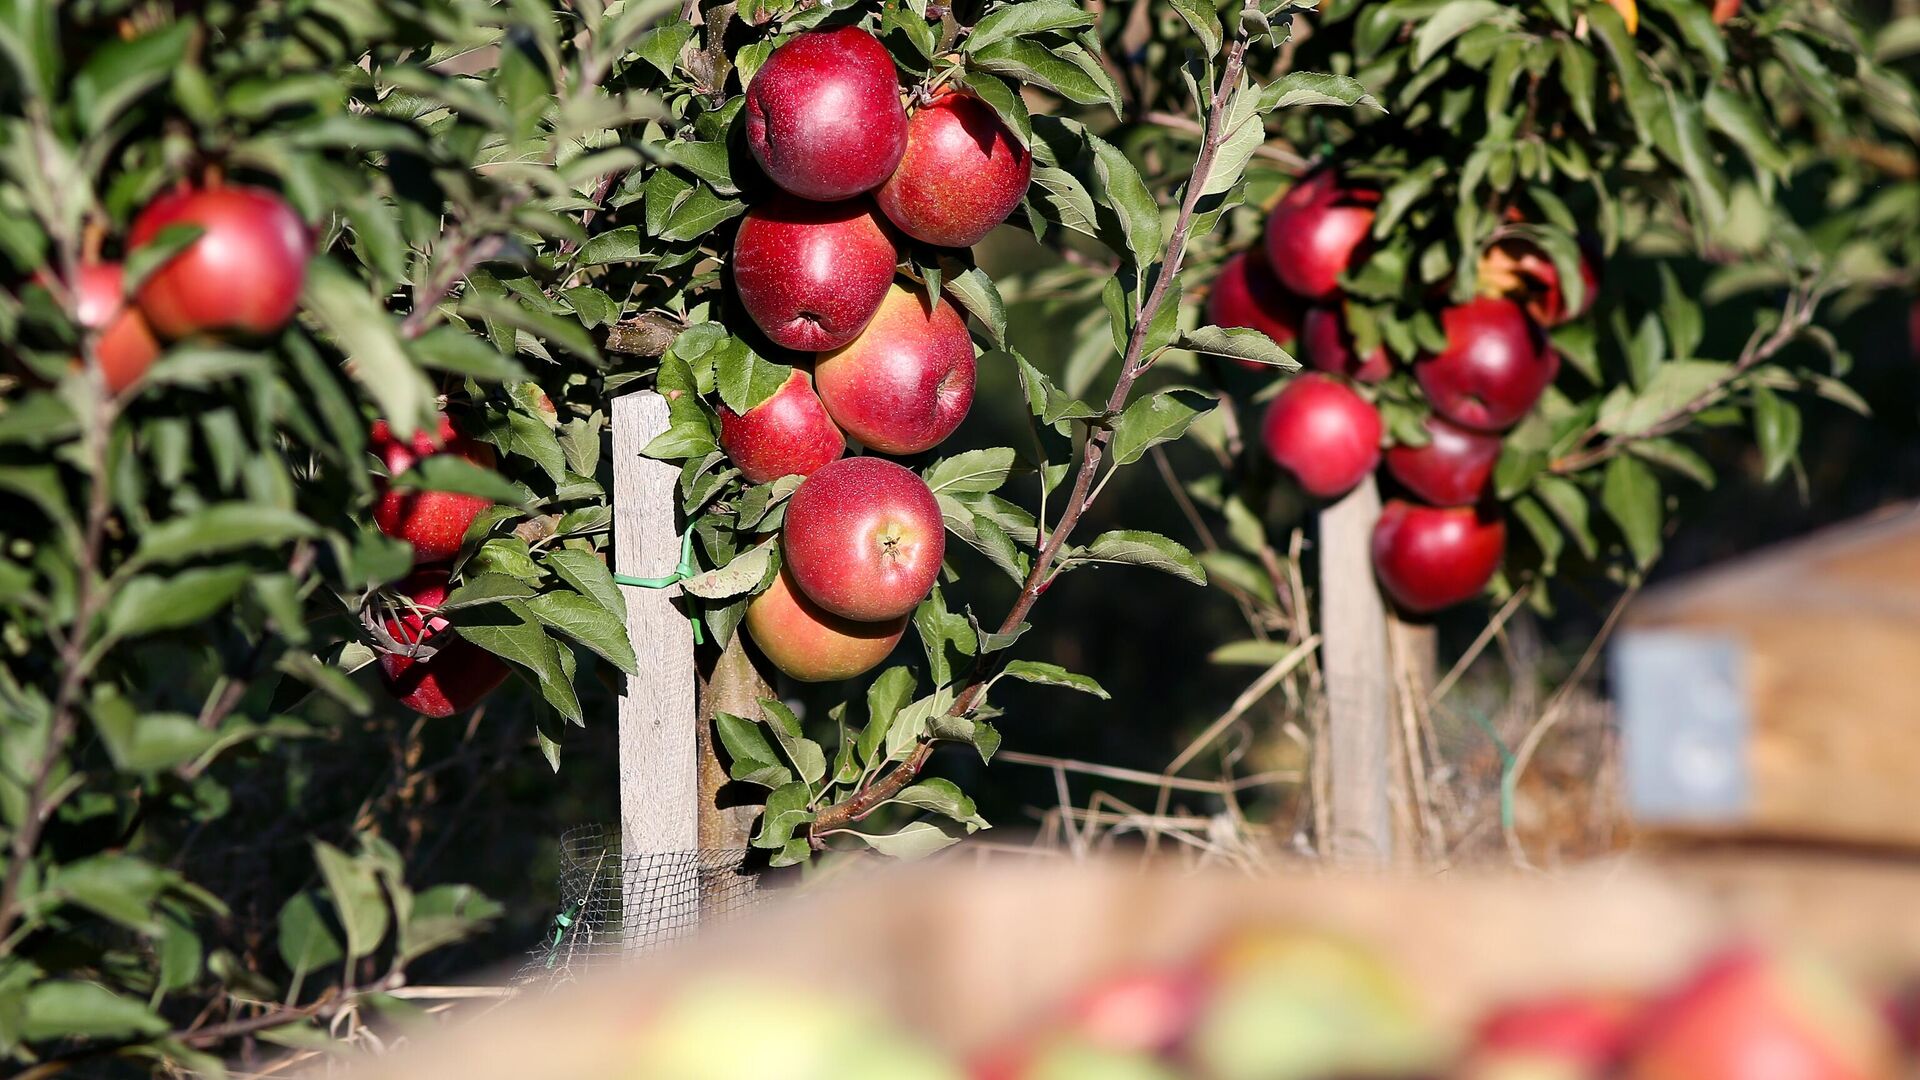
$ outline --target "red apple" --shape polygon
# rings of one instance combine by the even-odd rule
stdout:
[[[1654,1006],[1621,1075],[1627,1080],[1874,1080],[1896,1076],[1892,1032],[1870,1003],[1832,972],[1802,957],[1770,954],[1754,949],[1737,949],[1715,958],[1666,1001]]]
[[[1281,199],[1268,218],[1264,240],[1268,263],[1283,286],[1304,297],[1321,300],[1337,292],[1339,276],[1353,264],[1355,254],[1370,232],[1380,194],[1369,189],[1343,186],[1339,177],[1331,170],[1322,170],[1302,180]]]
[[[1264,252],[1255,250],[1232,255],[1224,262],[1208,296],[1204,319],[1207,324],[1224,328],[1250,328],[1262,332],[1283,349],[1294,350],[1300,331],[1300,302],[1282,287],[1265,263]],[[1242,359],[1240,365],[1252,370],[1271,371],[1270,366]]]
[[[485,498],[452,492],[392,490],[389,480],[383,480],[372,512],[376,523],[384,534],[407,541],[414,547],[416,565],[450,560],[459,552],[464,534],[477,516],[493,504]],[[485,468],[494,468],[497,460],[491,447],[458,434],[446,414],[440,414],[436,432],[418,431],[409,441],[398,440],[385,420],[375,422],[370,432],[369,449],[385,463],[389,478],[398,476],[421,458],[436,454],[454,454]]]
[[[892,286],[870,323],[849,344],[818,356],[814,374],[816,387],[828,413],[841,428],[868,447],[884,453],[900,455],[919,453],[940,444],[958,427],[970,409],[974,395],[976,367],[973,344],[962,317],[943,297],[929,311],[926,292],[917,287]]]
[[[794,678],[808,683],[854,678],[884,661],[904,634],[909,618],[905,614],[884,621],[857,621],[832,614],[811,601],[795,584],[785,567],[769,588],[749,602],[743,625],[763,654],[779,669]]]
[[[1502,447],[1501,437],[1463,428],[1435,415],[1428,415],[1423,425],[1431,440],[1423,446],[1394,445],[1385,452],[1385,463],[1392,476],[1417,497],[1431,504],[1442,506],[1468,505],[1477,501],[1485,492]]]
[[[1484,1017],[1475,1030],[1463,1067],[1458,1072],[1459,1080],[1581,1080],[1606,1075],[1618,1063],[1643,1012],[1643,1004],[1625,995],[1577,994],[1505,1005]]]
[[[905,153],[896,169],[875,194],[879,207],[899,229],[924,242],[947,247],[972,247],[1006,219],[1023,199],[1031,180],[1032,158],[994,111],[971,92],[946,91],[914,111],[909,120]]]
[[[1443,310],[1441,320],[1448,346],[1438,354],[1420,359],[1415,366],[1415,375],[1436,412],[1460,425],[1484,431],[1502,431],[1514,425],[1531,409],[1553,377],[1558,363],[1537,329],[1518,305],[1504,298],[1483,297]]]
[[[114,262],[82,264],[75,287],[75,314],[81,327],[95,332],[93,355],[100,367],[104,384],[110,393],[119,394],[140,379],[162,352],[162,348],[138,308],[127,302],[124,292],[124,270],[122,264]]]
[[[744,106],[748,147],[773,182],[792,194],[815,201],[841,200],[872,190],[892,176],[908,145],[908,121],[901,101],[897,70],[885,48],[869,33],[855,27],[801,33],[771,53],[746,90]]]
[[[379,659],[384,682],[389,692],[405,706],[428,717],[447,717],[471,708],[498,687],[510,673],[507,665],[492,653],[457,636],[447,619],[431,612],[445,602],[450,589],[449,576],[445,570],[431,568],[419,570],[394,587],[422,612],[400,608],[398,616],[385,621],[386,630],[397,642],[409,646],[425,642],[437,651],[424,661],[400,653],[382,653]]]
[[[1262,439],[1271,460],[1293,474],[1305,491],[1320,498],[1333,498],[1348,492],[1373,470],[1379,462],[1382,423],[1376,408],[1345,384],[1327,375],[1311,373],[1295,377],[1268,407],[1262,426]]]
[[[1302,322],[1300,346],[1301,358],[1314,369],[1347,376],[1363,383],[1378,383],[1392,373],[1392,359],[1384,342],[1378,344],[1363,358],[1356,354],[1351,336],[1338,307],[1316,307],[1307,311]]]
[[[1713,0],[1711,15],[1712,21],[1717,25],[1722,25],[1739,14],[1741,7],[1741,0]]]
[[[1434,612],[1475,597],[1484,590],[1504,556],[1506,533],[1504,519],[1474,507],[1426,507],[1395,499],[1386,504],[1373,532],[1371,546],[1375,572],[1382,586],[1399,607],[1413,613]]]
[[[1587,314],[1597,298],[1599,284],[1593,263],[1584,250],[1580,256],[1579,269],[1583,287],[1581,303],[1577,308],[1569,308],[1556,265],[1536,244],[1522,240],[1504,240],[1488,248],[1482,256],[1479,270],[1481,287],[1492,294],[1510,297],[1520,301],[1528,315],[1543,327],[1555,327]]]
[[[912,470],[878,457],[855,457],[832,462],[806,478],[788,502],[783,529],[784,565],[805,595],[830,613],[861,621],[889,620],[909,613],[928,594],[938,575],[944,554],[944,524],[939,505],[925,482]]]
[[[312,237],[294,210],[274,192],[247,186],[219,186],[201,189],[181,188],[159,196],[135,218],[127,240],[134,249],[147,243],[169,225],[193,225],[203,230],[199,236],[141,283],[136,299],[145,317],[162,337],[175,339],[198,333],[264,336],[277,332],[294,315],[312,252]]]
[[[746,212],[736,235],[730,267],[742,307],[772,342],[785,348],[810,352],[836,348],[852,340],[875,314],[893,279],[897,253],[892,239],[866,199],[825,205],[781,196]]]
[[[1101,1048],[1164,1055],[1180,1045],[1196,1025],[1207,998],[1207,979],[1195,969],[1174,969],[1132,971],[1105,978],[1067,1003],[1056,1025]]]
[[[765,483],[784,475],[808,475],[844,454],[845,441],[818,398],[806,373],[796,369],[785,384],[771,397],[738,416],[723,404],[720,409],[720,444],[742,475],[751,483]]]

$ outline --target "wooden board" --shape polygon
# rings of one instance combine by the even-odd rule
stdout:
[[[1920,583],[1920,507],[1908,506],[1701,574],[1650,594],[1631,609],[1613,659],[1625,738],[1630,810],[1642,835],[1745,837],[1920,848]]]

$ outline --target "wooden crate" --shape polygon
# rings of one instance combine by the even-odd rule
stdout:
[[[1628,809],[1641,836],[1765,839],[1920,848],[1920,506],[1908,505],[1699,574],[1647,594],[1630,609],[1611,656],[1613,689],[1621,717]]]
[[[1276,926],[1340,933],[1372,948],[1400,972],[1438,1024],[1457,1031],[1495,1003],[1561,989],[1647,990],[1668,985],[1710,951],[1736,938],[1811,945],[1862,976],[1901,974],[1920,963],[1920,934],[1909,914],[1920,904],[1920,866],[1827,861],[1813,867],[1793,860],[1616,861],[1553,877],[1499,873],[1372,877],[1324,874],[1306,866],[1271,876],[1167,874],[1124,863],[993,865],[952,858],[942,865],[908,867],[781,900],[749,919],[550,994],[529,994],[471,1023],[456,1024],[354,1074],[374,1080],[503,1080],[531,1076],[620,1076],[615,1065],[661,995],[693,980],[737,975],[829,996],[874,1002],[940,1045],[965,1052],[1020,1030],[1091,980],[1146,964],[1190,958],[1233,928]]]

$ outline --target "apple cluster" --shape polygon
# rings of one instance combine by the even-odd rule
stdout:
[[[1032,178],[1032,156],[990,107],[969,91],[949,88],[915,94],[911,113],[903,103],[899,74],[884,46],[863,28],[801,32],[772,52],[747,87],[744,105],[747,146],[777,191],[745,212],[734,239],[729,268],[739,308],[773,347],[792,354],[794,373],[769,397],[740,414],[721,406],[719,444],[747,482],[764,484],[786,476],[805,476],[784,511],[781,571],[747,608],[744,626],[765,655],[789,676],[810,682],[849,678],[880,664],[903,635],[910,614],[933,587],[944,555],[944,520],[931,490],[914,471],[877,456],[844,457],[850,440],[881,455],[914,455],[933,449],[953,433],[970,409],[975,389],[976,353],[965,320],[953,304],[895,276],[904,238],[941,248],[969,248],[1011,215]]]
[[[1338,499],[1383,463],[1399,494],[1386,503],[1372,539],[1372,558],[1381,585],[1403,611],[1432,613],[1482,593],[1503,560],[1506,541],[1505,520],[1490,498],[1490,482],[1505,432],[1525,417],[1556,376],[1561,362],[1542,331],[1584,314],[1597,289],[1591,263],[1582,258],[1581,306],[1571,309],[1554,263],[1530,241],[1508,238],[1489,246],[1479,265],[1480,296],[1437,310],[1445,346],[1415,358],[1411,373],[1429,409],[1422,442],[1396,442],[1381,450],[1386,431],[1378,409],[1359,388],[1387,380],[1397,368],[1384,341],[1361,352],[1348,330],[1340,278],[1359,261],[1372,229],[1380,192],[1322,168],[1288,190],[1271,211],[1260,246],[1227,259],[1209,294],[1206,317],[1214,326],[1254,328],[1295,353],[1314,371],[1293,378],[1272,401],[1262,422],[1262,442],[1269,456],[1315,498]]]
[[[1157,1077],[1447,1077],[1453,1080],[1519,1080],[1753,1080],[1761,1077],[1811,1080],[1865,1080],[1895,1076],[1903,1036],[1858,989],[1807,956],[1739,945],[1710,956],[1677,984],[1648,994],[1617,988],[1567,989],[1498,1006],[1485,1014],[1463,1038],[1450,1038],[1430,1025],[1411,991],[1385,963],[1347,940],[1282,928],[1237,932],[1189,962],[1115,974],[1084,990],[1017,1037],[989,1049],[972,1063],[973,1080],[1028,1080],[1069,1074]]]

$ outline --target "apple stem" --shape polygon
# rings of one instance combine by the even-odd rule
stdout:
[[[1106,404],[1106,413],[1116,416],[1124,409],[1135,381],[1154,363],[1145,353],[1146,338],[1158,312],[1170,295],[1180,272],[1197,205],[1226,136],[1225,123],[1235,104],[1249,40],[1249,20],[1241,19],[1228,50],[1205,125],[1204,135],[1161,266],[1128,339],[1117,378]],[[1097,427],[1087,439],[1071,492],[1064,504],[1061,517],[1037,555],[1018,596],[996,633],[1009,634],[1024,621],[1053,575],[1054,563],[1074,528],[1099,493],[1093,486],[1115,429],[1110,424]],[[842,801],[821,809],[808,828],[815,840],[864,817],[906,788],[929,760],[935,743],[924,735],[908,756]],[[965,716],[978,705],[990,680],[994,663],[983,660],[969,676],[968,684],[958,693],[948,716]],[[1244,0],[1243,11],[1258,10],[1252,0]]]

